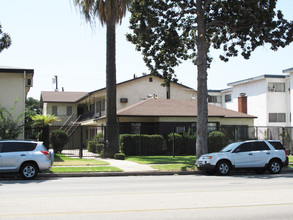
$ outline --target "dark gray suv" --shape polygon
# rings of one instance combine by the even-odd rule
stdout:
[[[48,150],[45,147],[42,142],[29,141],[11,140],[0,141],[0,173],[20,173],[21,176],[26,179],[32,179],[36,177],[39,172],[49,170],[53,164],[54,158],[54,152],[52,149]]]

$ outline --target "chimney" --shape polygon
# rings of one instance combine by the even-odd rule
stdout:
[[[247,97],[245,93],[240,93],[240,96],[238,98],[238,111],[243,113],[247,114]]]

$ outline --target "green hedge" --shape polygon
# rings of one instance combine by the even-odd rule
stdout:
[[[196,153],[196,135],[191,135],[187,133],[182,134],[182,135],[178,133],[170,133],[167,140],[168,152],[169,154],[173,154],[173,150],[175,151],[175,155],[195,155]],[[173,143],[174,141],[174,145]],[[173,148],[174,146],[174,150]]]
[[[209,133],[207,143],[208,141],[208,151],[209,153],[213,152],[217,152],[221,150],[227,143],[227,139],[225,134],[219,131],[214,131]]]
[[[153,155],[162,155],[166,149],[166,145],[164,139],[162,135],[147,135],[127,134],[123,134],[119,136],[119,141],[120,151],[126,155],[130,156],[141,155],[146,155],[144,156]]]
[[[50,142],[52,146],[53,150],[54,148],[55,153],[61,153],[63,149],[69,138],[68,134],[65,131],[61,130],[55,130],[51,132],[50,137]]]
[[[89,152],[96,153],[100,155],[101,156],[103,156],[104,152],[103,147],[104,149],[104,142],[103,135],[104,134],[100,133],[98,134],[90,141],[88,141],[88,145],[87,148]]]

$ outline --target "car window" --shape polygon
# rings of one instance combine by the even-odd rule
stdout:
[[[284,148],[282,144],[280,142],[276,141],[269,141],[270,144],[277,150],[284,150]]]
[[[254,151],[259,151],[270,150],[270,149],[265,142],[255,142],[254,145]]]
[[[4,142],[6,143],[2,143],[2,147],[1,152],[4,153],[11,152],[28,151],[32,151],[36,148],[37,144],[35,143],[31,143],[15,142]]]
[[[233,149],[236,148],[234,147],[238,145],[238,143],[233,143],[231,144],[230,144],[223,148],[220,152],[229,152]]]
[[[253,150],[253,148],[252,143],[244,143],[242,144],[233,151],[238,153],[239,152],[248,152]]]

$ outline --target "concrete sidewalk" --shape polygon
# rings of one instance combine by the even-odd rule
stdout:
[[[139,164],[131,161],[123,160],[117,160],[108,158],[106,159],[99,158],[98,160],[107,162],[112,166],[122,169],[125,172],[149,172],[160,171],[158,170],[153,168],[149,165],[143,164]]]

